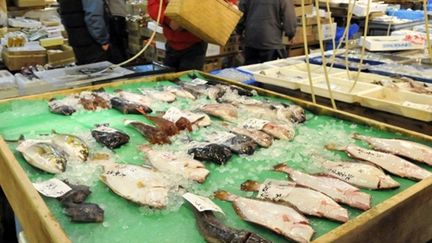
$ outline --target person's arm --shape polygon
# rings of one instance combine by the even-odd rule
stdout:
[[[240,20],[236,28],[236,32],[240,35],[242,35],[245,28],[246,21],[247,15],[247,4],[248,0],[240,0],[239,6],[239,10],[243,12],[243,15]]]
[[[295,36],[296,31],[297,21],[295,13],[295,8],[293,3],[292,0],[281,0],[281,11],[282,17],[281,15],[281,20],[283,24],[283,27],[286,34],[290,40]]]
[[[83,9],[85,13],[85,21],[89,32],[96,42],[100,44],[104,50],[107,50],[109,46],[109,33],[105,22],[104,15],[104,0],[82,0]]]

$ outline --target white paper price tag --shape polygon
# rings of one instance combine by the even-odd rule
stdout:
[[[264,199],[268,199],[276,201],[278,201],[285,197],[289,195],[290,191],[291,192],[295,185],[296,184],[288,181],[266,180],[260,186],[258,193],[257,198]]]
[[[68,192],[72,190],[67,184],[58,179],[54,178],[49,180],[37,183],[33,183],[34,186],[38,192],[47,197],[56,198],[60,197],[64,195]]]
[[[190,193],[185,193],[183,196],[183,198],[192,204],[199,212],[208,211],[212,211],[219,212],[223,214],[225,214],[224,213],[220,207],[216,205],[213,201],[208,198],[200,196]]]
[[[242,126],[247,129],[251,129],[258,130],[264,129],[262,128],[270,122],[265,120],[252,118],[245,121]]]
[[[96,131],[108,133],[115,133],[118,131],[114,129],[107,126],[101,125],[103,126],[100,126],[95,129],[94,130]]]
[[[230,139],[234,138],[236,135],[232,133],[226,132],[219,132],[217,133],[212,135],[208,137],[209,138],[207,139],[213,143],[219,144],[223,144],[224,143]]]
[[[163,118],[167,120],[175,123],[176,122],[182,117],[185,117],[182,111],[175,107],[172,107],[168,109],[163,116]]]
[[[207,81],[199,78],[196,78],[194,79],[187,84],[189,84],[195,86],[202,85],[207,83]]]

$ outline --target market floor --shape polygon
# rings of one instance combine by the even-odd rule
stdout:
[[[15,226],[14,215],[12,210],[3,192],[0,187],[0,243],[17,243],[16,233]]]

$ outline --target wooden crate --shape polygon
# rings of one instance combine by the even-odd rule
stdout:
[[[348,242],[352,243],[361,242],[426,242],[432,238],[432,178],[428,178],[395,195],[315,240],[314,242]],[[43,200],[32,185],[29,179],[4,140],[0,136],[0,184],[13,208],[16,215],[24,227],[27,239],[31,243],[35,242],[70,243],[69,239],[53,216]],[[341,111],[336,110],[296,98],[279,94],[274,92],[223,79],[200,72],[201,75],[230,84],[234,84],[249,89],[255,90],[260,94],[287,99],[317,114],[326,115],[391,132],[403,134],[417,139],[432,142],[432,137],[421,133],[414,132],[366,118]],[[94,90],[102,88],[115,87],[119,85],[159,80],[172,80],[189,72],[154,76],[120,81],[104,84],[41,94],[0,101],[21,100],[49,99],[56,96],[70,94],[88,90]]]

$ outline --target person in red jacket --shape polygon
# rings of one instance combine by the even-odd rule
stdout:
[[[150,16],[155,20],[157,20],[160,1],[163,1],[162,12],[160,19],[160,23],[163,27],[163,32],[166,39],[167,40],[165,53],[164,65],[174,68],[177,71],[194,70],[192,69],[202,70],[204,63],[208,44],[196,36],[184,29],[175,22],[165,16],[165,10],[169,0],[149,0],[147,9]]]

